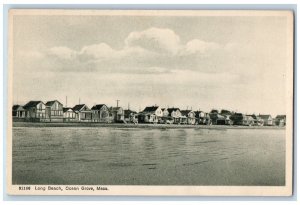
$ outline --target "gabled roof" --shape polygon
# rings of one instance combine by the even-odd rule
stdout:
[[[226,118],[222,115],[215,113],[209,113],[210,118],[215,119],[224,119]]]
[[[142,111],[145,112],[154,112],[160,107],[158,106],[147,106],[149,107],[144,107],[146,108]]]
[[[259,119],[259,116],[258,116],[254,114],[250,115],[245,115],[251,117],[254,119]]]
[[[25,105],[23,106],[25,109],[32,108],[32,107],[36,107],[39,103],[44,103],[41,101],[30,101]]]
[[[62,105],[63,104],[58,101],[58,100],[55,100],[51,101],[46,102],[45,106],[46,105],[47,106],[51,106],[56,102],[57,102]]]
[[[72,109],[76,112],[77,111],[81,111],[85,106],[88,107],[84,104],[77,104],[79,105],[75,105]]]
[[[210,113],[218,113],[220,112],[216,109],[212,109]]]
[[[276,118],[279,119],[285,119],[286,117],[286,115],[277,115]]]
[[[193,111],[191,110],[181,110],[181,114],[184,116],[188,116],[189,113]]]
[[[196,118],[200,118],[200,113],[204,113],[205,115],[208,114],[203,111],[194,111],[195,115]],[[209,115],[208,116],[209,118]],[[206,115],[206,117],[207,117],[207,116]]]
[[[177,110],[181,111],[180,110],[179,108],[169,108],[166,110],[170,113],[172,113],[174,110],[176,113]]]
[[[201,112],[202,111],[195,111],[194,114],[195,112],[195,117],[199,118],[199,116]]]
[[[131,113],[136,114],[138,112],[131,110],[124,110],[124,114],[125,116],[129,116]]]
[[[228,110],[222,109],[220,113],[222,115],[232,115],[233,113],[232,112]]]
[[[98,105],[94,105],[91,109],[92,110],[100,110],[103,106],[107,106],[104,104],[96,104]]]
[[[64,107],[63,110],[63,112],[68,112],[66,111],[70,110],[74,112],[74,110],[72,108],[68,107]]]
[[[259,115],[259,117],[263,119],[267,119],[272,118],[271,115]]]
[[[15,111],[20,110],[24,110],[23,106],[19,105],[13,105],[12,110]]]

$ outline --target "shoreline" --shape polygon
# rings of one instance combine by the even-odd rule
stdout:
[[[81,122],[66,122],[68,123],[62,122],[33,122],[35,123],[29,122],[13,122],[12,125],[13,129],[15,127],[103,127],[124,128],[141,128],[162,129],[180,129],[184,128],[191,129],[195,128],[198,129],[281,129],[279,130],[285,129],[285,127],[273,126],[240,126],[218,125],[189,125],[167,124],[129,124],[113,123],[107,124],[103,123]]]

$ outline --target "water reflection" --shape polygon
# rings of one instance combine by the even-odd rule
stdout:
[[[284,184],[285,148],[284,130],[264,130],[218,129],[214,130],[196,129],[128,129],[94,128],[13,128],[13,183],[24,184],[117,184],[164,185],[259,185],[258,183],[266,185],[273,185]]]

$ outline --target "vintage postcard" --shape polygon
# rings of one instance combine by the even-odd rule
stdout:
[[[293,177],[292,173],[293,155],[293,12],[282,10],[274,11],[166,10],[31,10],[13,9],[9,11],[8,124],[6,140],[7,144],[7,192],[12,195],[148,195],[223,196],[290,196],[292,192]]]

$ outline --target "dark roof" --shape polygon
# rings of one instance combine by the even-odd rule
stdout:
[[[271,115],[259,115],[259,117],[263,119],[267,119],[271,117],[272,119]]]
[[[70,108],[74,113],[74,110],[70,107],[64,107],[63,110],[63,112],[65,112],[69,110]]]
[[[286,115],[277,115],[276,118],[279,119],[285,119],[286,117]]]
[[[59,100],[55,100],[51,101],[46,102],[45,106],[46,105],[47,106],[51,106],[56,102],[60,103],[61,104],[63,104],[58,101]]]
[[[153,112],[157,110],[158,108],[158,106],[148,106],[150,107],[146,107],[143,111],[144,112]]]
[[[254,119],[258,119],[259,117],[254,114],[250,115],[245,115],[251,117]]]
[[[24,106],[25,109],[33,107],[35,107],[40,103],[42,102],[43,103],[42,101],[30,101],[25,105]]]
[[[195,111],[194,114],[195,112],[195,117],[199,118],[199,116],[201,112],[202,111]]]
[[[212,109],[210,113],[219,113],[217,109]]]
[[[217,113],[209,113],[210,118],[213,119],[225,119],[225,117],[224,116]]]
[[[174,111],[180,110],[179,111],[181,110],[178,108],[168,108],[167,110],[170,114]]]
[[[192,110],[181,110],[181,114],[184,116],[187,116]]]
[[[222,109],[220,113],[222,115],[232,115],[233,113],[232,112],[228,110]]]
[[[136,114],[138,112],[131,110],[124,110],[124,114],[125,116],[129,116],[131,113]]]
[[[200,116],[201,118],[200,113],[204,113],[204,117],[207,117],[205,118],[209,117],[209,114],[203,111],[194,111],[195,115],[196,118],[200,118]]]
[[[104,104],[99,104],[95,105],[90,109],[95,110],[99,110],[104,106],[106,105]]]
[[[23,106],[19,105],[13,105],[12,110],[15,111],[17,111],[20,107],[23,111],[24,110]]]
[[[84,104],[77,104],[79,105],[75,105],[72,109],[75,111],[79,111],[86,105]]]

